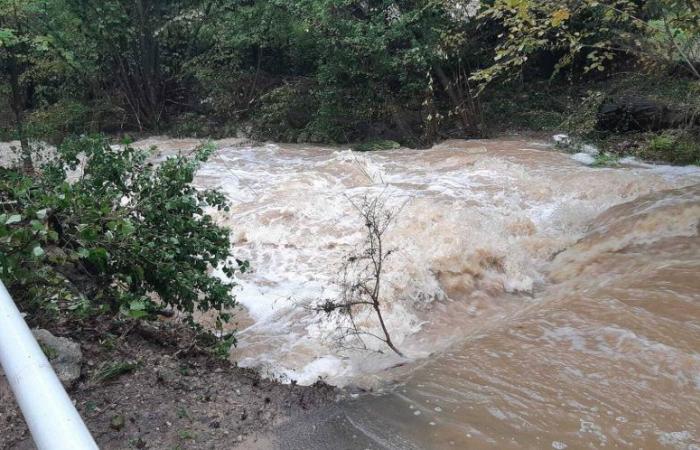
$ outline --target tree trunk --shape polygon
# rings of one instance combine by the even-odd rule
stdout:
[[[21,154],[23,169],[27,174],[32,174],[34,170],[31,151],[24,127],[24,111],[25,105],[24,96],[22,92],[22,88],[19,81],[19,73],[16,60],[12,59],[10,65],[10,84],[11,94],[10,105],[15,117],[15,127],[21,146]]]
[[[20,113],[20,116],[16,118],[16,127],[21,146],[22,163],[24,172],[27,174],[34,174],[34,169],[30,146],[26,135],[24,129],[23,119]]]
[[[375,310],[385,337],[385,342],[389,348],[395,352],[398,356],[404,357],[404,354],[394,345],[392,341],[389,333],[384,321],[379,305],[375,301],[374,308]]]
[[[136,72],[141,74],[141,82],[145,89],[144,108],[146,117],[152,129],[158,131],[163,107],[162,96],[162,82],[160,68],[160,59],[158,42],[155,36],[155,23],[160,23],[162,18],[162,12],[160,8],[160,2],[156,2],[151,5],[144,4],[143,0],[137,0],[137,21],[139,29],[139,44],[137,52],[139,56],[137,60],[140,67],[136,67]]]

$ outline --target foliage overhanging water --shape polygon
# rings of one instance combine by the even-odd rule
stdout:
[[[342,406],[351,429],[381,448],[599,448],[605,446],[639,448],[698,448],[700,412],[700,169],[642,165],[611,169],[592,169],[540,143],[515,140],[479,141],[449,141],[425,151],[403,149],[378,153],[354,153],[347,150],[296,145],[226,146],[201,170],[197,183],[225,190],[234,207],[228,216],[220,218],[234,229],[236,255],[249,259],[254,270],[240,279],[239,299],[246,308],[234,358],[244,365],[263,367],[270,375],[309,384],[320,378],[332,383],[371,386],[383,395],[361,397]],[[411,358],[407,365],[392,354],[342,351],[328,344],[335,325],[334,318],[308,310],[310,304],[337,295],[337,273],[344,255],[362,240],[362,225],[347,198],[367,194],[386,194],[393,205],[406,204],[387,241],[399,251],[390,259],[383,294],[389,326],[397,345]],[[148,140],[166,149],[185,148],[193,142]]]

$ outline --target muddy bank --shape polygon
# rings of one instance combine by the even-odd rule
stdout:
[[[52,330],[58,335],[69,335],[80,342],[85,357],[81,378],[69,393],[100,447],[104,449],[208,449],[249,448],[258,433],[263,434],[273,426],[307,414],[321,406],[333,403],[338,391],[326,385],[306,387],[282,384],[262,379],[253,371],[236,367],[192,347],[191,333],[182,327],[162,324],[157,328],[123,326],[116,328],[97,323],[94,328],[70,334],[63,330]],[[34,449],[28,430],[6,383],[3,378],[0,382],[0,449]],[[103,381],[98,381],[106,369],[122,363],[134,366],[131,370]]]

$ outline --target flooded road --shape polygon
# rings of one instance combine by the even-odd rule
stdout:
[[[233,229],[235,255],[250,260],[253,271],[240,277],[237,295],[246,311],[239,314],[240,344],[231,356],[242,365],[260,367],[268,375],[309,385],[319,379],[373,391],[332,407],[316,422],[291,423],[249,445],[285,448],[645,448],[700,449],[700,168],[638,165],[619,168],[591,168],[541,143],[516,140],[448,141],[429,150],[399,150],[360,154],[345,149],[273,144],[254,146],[219,142],[220,152],[199,172],[199,186],[221,188],[232,202],[232,211],[219,219]],[[363,239],[363,224],[349,200],[365,195],[384,195],[390,208],[404,207],[387,236],[387,244],[396,250],[386,267],[382,300],[392,338],[408,359],[384,353],[343,350],[332,345],[338,319],[312,310],[321,301],[338,297],[338,273],[344,259]],[[170,150],[192,142],[154,139],[146,142]],[[373,331],[377,325],[367,316],[363,324]],[[373,348],[386,350],[378,340]]]

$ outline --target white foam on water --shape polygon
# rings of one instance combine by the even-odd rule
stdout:
[[[251,272],[239,276],[237,296],[254,323],[239,331],[240,346],[233,356],[244,366],[266,365],[270,373],[306,383],[321,377],[340,385],[360,375],[376,373],[401,361],[376,340],[367,342],[370,348],[384,353],[355,352],[334,347],[333,340],[340,318],[311,310],[314,304],[338,297],[339,270],[345,257],[363,241],[363,225],[350,200],[365,195],[386,197],[389,208],[404,207],[386,238],[386,246],[397,250],[387,262],[383,283],[383,308],[394,341],[411,359],[420,358],[450,344],[453,338],[423,340],[430,313],[438,304],[469,302],[476,292],[529,294],[545,282],[550,257],[580,239],[594,217],[612,206],[647,193],[700,182],[698,168],[640,167],[594,170],[576,164],[569,155],[534,149],[532,144],[449,141],[429,150],[400,150],[371,153],[293,145],[272,145],[222,148],[198,175],[197,184],[222,189],[233,204],[230,213],[221,220],[232,229],[234,254],[251,262]],[[470,318],[491,317],[498,309],[485,303],[467,304]],[[361,318],[369,330],[377,332],[377,324],[369,314]]]
[[[660,444],[680,450],[696,450],[700,449],[700,444],[691,432],[684,430],[684,431],[658,432],[658,441]]]
[[[581,152],[571,155],[572,159],[586,165],[590,165],[594,164],[596,160],[594,155],[590,153],[586,152]]]

